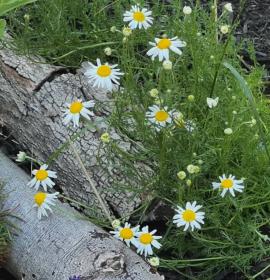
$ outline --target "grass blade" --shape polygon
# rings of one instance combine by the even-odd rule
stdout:
[[[241,89],[244,95],[245,95],[248,100],[253,111],[253,113],[258,125],[260,136],[262,142],[266,153],[269,160],[270,162],[270,154],[267,146],[267,142],[265,133],[262,125],[262,121],[260,116],[256,108],[256,104],[252,93],[244,78],[241,75],[232,65],[227,62],[222,63],[233,75],[238,82]]]

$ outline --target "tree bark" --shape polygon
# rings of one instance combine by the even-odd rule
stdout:
[[[16,225],[18,229],[16,235],[13,237],[12,244],[6,267],[17,279],[31,280],[35,279],[40,280],[68,280],[70,276],[77,275],[81,275],[84,280],[118,280],[122,279],[131,280],[162,280],[163,278],[153,271],[143,260],[124,244],[114,238],[109,234],[91,223],[68,205],[59,201],[53,209],[55,211],[49,217],[39,221],[37,218],[37,212],[35,208],[32,208],[35,190],[25,187],[30,177],[0,151],[0,178],[4,183],[4,190],[8,195],[7,199],[4,203],[4,209],[13,209],[12,214],[22,220],[15,218],[9,218],[10,222]]]
[[[40,57],[26,57],[14,54],[11,50],[3,48],[0,52],[0,120],[11,131],[12,135],[22,146],[25,150],[29,151],[41,161],[45,162],[52,153],[74,133],[74,129],[67,129],[62,122],[64,104],[78,98],[85,100],[95,100],[98,104],[94,120],[101,130],[107,130],[106,118],[110,113],[112,106],[112,101],[107,93],[89,86],[81,73],[72,74],[63,68],[46,64]],[[76,141],[75,145],[106,205],[111,212],[120,216],[130,214],[140,203],[140,198],[136,192],[120,190],[115,187],[117,183],[121,185],[125,184],[136,187],[137,182],[130,182],[117,168],[117,159],[111,168],[100,148],[100,133],[95,128],[87,131]],[[49,169],[58,171],[57,184],[66,195],[98,211],[100,216],[104,214],[91,189],[87,180],[71,150],[65,150]],[[133,148],[131,143],[120,138],[116,133],[112,133],[112,137],[120,142],[121,147],[128,152]],[[101,159],[98,163],[98,155],[101,151]],[[97,214],[90,211],[90,215]]]

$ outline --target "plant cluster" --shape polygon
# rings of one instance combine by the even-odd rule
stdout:
[[[193,7],[181,5],[178,1],[151,3],[140,1],[131,6],[125,1],[94,1],[90,3],[80,3],[80,17],[76,1],[68,23],[69,0],[67,6],[59,0],[54,3],[62,3],[64,15],[48,19],[49,14],[33,21],[59,21],[52,26],[42,23],[32,33],[30,21],[22,30],[11,16],[10,23],[30,41],[37,40],[36,51],[48,57],[55,62],[77,65],[87,58],[98,57],[95,62],[84,62],[81,67],[90,84],[112,93],[116,105],[108,121],[111,126],[134,143],[136,149],[128,154],[117,145],[117,141],[110,139],[110,130],[101,135],[101,148],[105,150],[109,161],[113,156],[122,162],[121,171],[141,186],[135,190],[144,198],[144,205],[137,221],[140,225],[151,205],[159,200],[166,202],[175,212],[175,216],[158,217],[166,222],[166,228],[160,243],[154,243],[153,233],[144,224],[140,232],[138,226],[118,223],[112,233],[118,238],[137,247],[138,253],[153,255],[152,246],[158,248],[159,266],[177,271],[188,279],[213,279],[220,271],[233,268],[247,278],[251,277],[253,264],[269,255],[269,205],[270,201],[269,178],[269,128],[270,120],[268,103],[262,94],[264,69],[257,64],[252,45],[245,42],[237,42],[233,34],[238,20],[231,21],[232,5],[228,2],[218,15],[216,1],[203,9],[198,2]],[[79,126],[81,117],[88,121],[95,116],[90,109],[94,107],[94,101],[73,100],[64,113],[64,123]],[[53,186],[49,178],[56,175],[42,166],[34,172],[35,178],[29,185],[38,187]],[[245,69],[240,54],[244,48],[248,52],[253,65]],[[151,168],[151,174],[141,174],[137,162]],[[39,196],[35,198],[37,209],[46,201]],[[17,35],[18,46],[25,46],[26,41]],[[44,5],[43,1],[32,8],[36,12]],[[41,39],[33,37],[38,29]],[[95,21],[94,32],[89,20]],[[147,234],[147,238],[140,240],[142,234]],[[55,48],[48,48],[53,41]],[[42,46],[41,41],[50,38]],[[48,207],[40,211],[40,217]],[[257,273],[252,279],[259,277],[261,273]],[[64,53],[60,53],[60,47],[64,49]],[[91,17],[88,11],[93,8]],[[125,186],[131,190],[134,186]],[[107,26],[102,31],[101,25]]]
[[[5,261],[6,257],[8,254],[9,247],[11,239],[11,237],[10,230],[11,226],[7,220],[7,216],[11,215],[10,214],[10,211],[7,210],[2,208],[3,203],[6,198],[6,195],[3,194],[3,183],[0,182],[0,267]]]

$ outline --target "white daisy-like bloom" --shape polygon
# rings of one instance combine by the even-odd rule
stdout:
[[[108,91],[112,91],[114,86],[115,85],[119,85],[119,80],[121,75],[125,75],[117,68],[118,64],[110,65],[108,63],[102,64],[99,58],[95,61],[97,61],[97,65],[95,65],[90,62],[84,62],[82,65],[82,71],[89,81],[89,82],[93,87],[97,87]]]
[[[148,29],[152,24],[153,22],[153,18],[151,17],[152,13],[152,11],[148,11],[146,8],[142,8],[142,10],[139,6],[135,5],[133,6],[132,6],[130,11],[126,11],[124,14],[124,18],[123,21],[125,22],[129,22],[129,26],[131,29],[135,29],[137,28],[141,29],[143,27],[144,29]]]
[[[67,106],[68,108],[64,110],[64,117],[63,122],[66,126],[71,120],[73,123],[73,125],[74,127],[79,126],[80,115],[87,119],[90,120],[90,116],[94,116],[94,113],[87,109],[92,108],[93,108],[95,104],[95,102],[93,101],[82,102],[82,100],[80,98],[79,100],[73,101],[73,102],[69,104],[65,104],[66,108]]]
[[[163,238],[161,237],[163,236],[157,236],[153,235],[158,231],[156,230],[154,230],[150,232],[148,226],[146,226],[142,228],[142,231],[138,232],[135,234],[137,237],[136,241],[134,245],[135,245],[137,249],[137,253],[142,255],[143,253],[146,258],[149,255],[153,255],[153,251],[152,246],[155,248],[160,249],[162,245],[156,240]]]
[[[233,12],[233,8],[231,3],[227,3],[224,5],[224,9],[229,12],[232,13]]]
[[[19,151],[19,153],[17,155],[16,161],[19,162],[24,162],[26,160],[27,156],[27,154],[25,152],[21,151]]]
[[[178,213],[173,217],[173,223],[175,223],[177,227],[185,226],[184,227],[184,231],[187,231],[190,226],[192,232],[195,228],[197,229],[201,229],[201,225],[199,224],[204,224],[204,220],[205,212],[200,211],[200,212],[197,211],[203,207],[201,205],[197,205],[197,201],[191,202],[193,203],[188,202],[187,201],[186,206],[187,207],[183,208],[179,206],[174,210]]]
[[[124,227],[119,226],[115,231],[110,231],[114,236],[116,238],[120,240],[125,242],[129,247],[130,245],[131,242],[134,245],[136,243],[135,238],[136,240],[135,235],[138,230],[139,230],[139,226],[133,227],[128,223],[125,223]]]
[[[33,170],[32,173],[34,176],[34,177],[27,185],[30,187],[34,187],[37,191],[41,185],[45,191],[47,191],[47,187],[52,188],[56,184],[50,179],[53,178],[57,178],[56,172],[48,170],[47,171],[48,165],[44,164],[42,165],[41,165],[39,170]]]
[[[158,107],[160,106],[154,105],[149,107],[149,111],[146,113],[146,117],[148,118],[151,123],[155,125],[157,131],[159,131],[159,130],[172,122],[172,116],[173,112],[172,111],[168,111],[168,107],[166,106],[163,108]]]
[[[219,97],[213,98],[207,97],[207,104],[209,108],[213,108],[217,106],[219,101]]]
[[[221,33],[223,34],[227,34],[229,31],[229,25],[222,25],[220,28]]]
[[[59,193],[57,192],[50,194],[42,192],[39,192],[34,195],[34,203],[33,207],[37,208],[38,212],[38,217],[39,221],[43,216],[49,217],[48,216],[47,210],[48,211],[52,213],[52,210],[50,206],[54,206],[55,204],[55,202]]]
[[[167,60],[163,61],[163,68],[166,70],[172,70],[173,65],[171,61]]]
[[[224,128],[224,133],[227,135],[231,135],[233,132],[234,131],[230,128],[226,128],[225,130]]]
[[[212,183],[213,189],[218,189],[222,190],[221,195],[221,197],[224,197],[227,192],[229,191],[232,196],[235,197],[235,191],[238,192],[243,192],[244,187],[242,178],[241,180],[236,180],[234,176],[230,174],[228,178],[224,173],[223,176],[219,176],[220,182],[214,182]]]
[[[157,56],[159,59],[159,61],[168,60],[166,61],[170,60],[169,57],[169,52],[170,50],[179,55],[183,54],[181,53],[183,52],[179,49],[186,46],[186,42],[179,40],[178,37],[173,37],[172,39],[166,38],[155,38],[155,43],[153,42],[149,42],[150,45],[153,46],[147,53],[148,56],[152,56],[151,57],[153,61]]]
[[[186,15],[190,15],[192,12],[192,8],[189,6],[184,6],[183,9],[183,13]]]

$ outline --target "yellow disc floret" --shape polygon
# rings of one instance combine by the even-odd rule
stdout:
[[[166,38],[161,39],[157,44],[157,47],[160,49],[168,49],[171,45],[172,44],[170,40]]]
[[[195,220],[196,218],[196,213],[193,211],[189,209],[188,209],[184,211],[182,215],[183,220],[186,222],[191,222]]]
[[[134,236],[133,231],[129,228],[124,228],[120,230],[119,234],[121,238],[126,239],[130,239]]]
[[[156,111],[155,118],[156,120],[160,122],[163,122],[167,120],[169,116],[169,114],[167,112],[163,111],[158,111],[157,113]]]
[[[70,111],[73,115],[74,114],[80,113],[83,108],[83,106],[82,102],[78,101],[73,102],[70,106]]]
[[[143,22],[145,20],[145,16],[144,13],[143,13],[139,11],[135,12],[133,14],[133,19],[138,22]]]
[[[139,238],[140,242],[145,245],[151,244],[151,243],[153,240],[153,238],[151,234],[149,233],[143,233]]]
[[[110,76],[111,72],[112,72],[110,67],[107,65],[102,65],[98,67],[97,72],[97,73],[99,76],[104,78]]]
[[[40,207],[44,202],[47,196],[47,194],[42,192],[39,192],[34,195],[34,200],[36,204]]]
[[[225,179],[221,181],[221,187],[225,189],[228,189],[233,187],[233,180],[231,179]]]
[[[37,171],[35,176],[38,181],[42,181],[46,179],[47,177],[48,179],[48,172],[45,170],[41,169]]]

